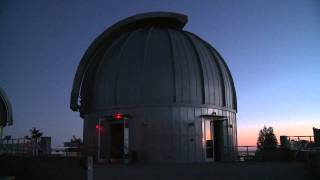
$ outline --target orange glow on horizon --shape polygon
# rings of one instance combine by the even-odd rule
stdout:
[[[287,124],[283,123],[274,124],[274,125],[270,124],[265,126],[271,126],[274,128],[274,132],[277,138],[279,144],[280,142],[280,137],[281,135],[294,136],[313,136],[313,132],[312,127],[318,127],[314,125],[316,124],[298,123]],[[263,127],[263,125],[257,125],[255,126],[239,127],[237,132],[238,136],[238,145],[240,146],[251,145],[255,146],[256,144],[259,132]]]

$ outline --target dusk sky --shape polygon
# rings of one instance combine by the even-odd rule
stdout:
[[[31,0],[27,1],[0,0],[0,87],[4,89],[12,104],[14,120],[13,126],[5,128],[4,135],[11,135],[15,138],[29,135],[29,130],[33,127],[39,128],[46,136],[53,136],[53,146],[60,146],[74,135],[82,138],[83,120],[79,117],[79,113],[72,112],[69,108],[70,93],[75,72],[82,56],[93,40],[108,27],[122,19],[138,13],[154,11],[169,11],[186,14],[190,20],[184,29],[193,32],[210,43],[221,53],[228,65],[234,78],[238,101],[238,139],[239,145],[255,145],[259,130],[265,125],[274,127],[276,135],[312,135],[312,127],[320,127],[320,0],[262,0],[242,1],[212,0],[208,1],[172,0],[162,0],[154,1],[150,0],[82,1]]]

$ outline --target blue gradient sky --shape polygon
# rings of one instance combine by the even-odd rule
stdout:
[[[184,28],[198,35],[209,42],[222,54],[230,68],[235,81],[238,99],[238,131],[240,144],[254,144],[259,130],[264,125],[273,126],[277,135],[285,134],[292,135],[312,135],[312,125],[320,128],[320,1],[314,0],[287,0],[226,1],[194,1],[170,0],[152,1],[148,0],[106,1],[41,1],[25,1],[1,0],[0,5],[0,86],[4,89],[11,100],[14,112],[14,126],[5,128],[5,134],[17,137],[25,136],[30,128],[35,127],[39,128],[47,135],[52,136],[54,146],[61,145],[73,135],[82,137],[82,121],[77,113],[72,112],[69,108],[69,96],[74,75],[80,59],[94,38],[112,24],[128,16],[147,11],[171,11],[183,13],[189,16],[189,23]]]

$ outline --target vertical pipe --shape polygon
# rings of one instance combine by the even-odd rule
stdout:
[[[127,164],[129,163],[129,132],[128,119],[126,118],[124,118],[124,127],[123,125],[124,131],[123,130],[124,136],[123,143],[124,149],[123,147],[124,152],[122,153],[124,153],[123,157],[124,155],[124,163]]]
[[[0,126],[0,140],[2,140],[3,134],[3,126]]]
[[[98,138],[97,136],[98,140],[98,144],[97,153],[97,159],[99,163],[100,161],[100,154],[101,140],[100,133],[101,135],[101,120],[99,117],[98,122],[98,129],[97,127],[98,131]]]

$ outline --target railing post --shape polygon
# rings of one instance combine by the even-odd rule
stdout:
[[[92,156],[88,156],[87,159],[87,180],[93,180],[93,157]]]
[[[22,152],[24,155],[25,151],[25,138],[23,138],[22,148]]]
[[[21,154],[20,148],[21,150],[20,145],[20,139],[18,137],[17,142],[17,150],[18,154]]]
[[[11,154],[13,154],[14,150],[13,144],[15,143],[13,141],[15,140],[11,139]]]

